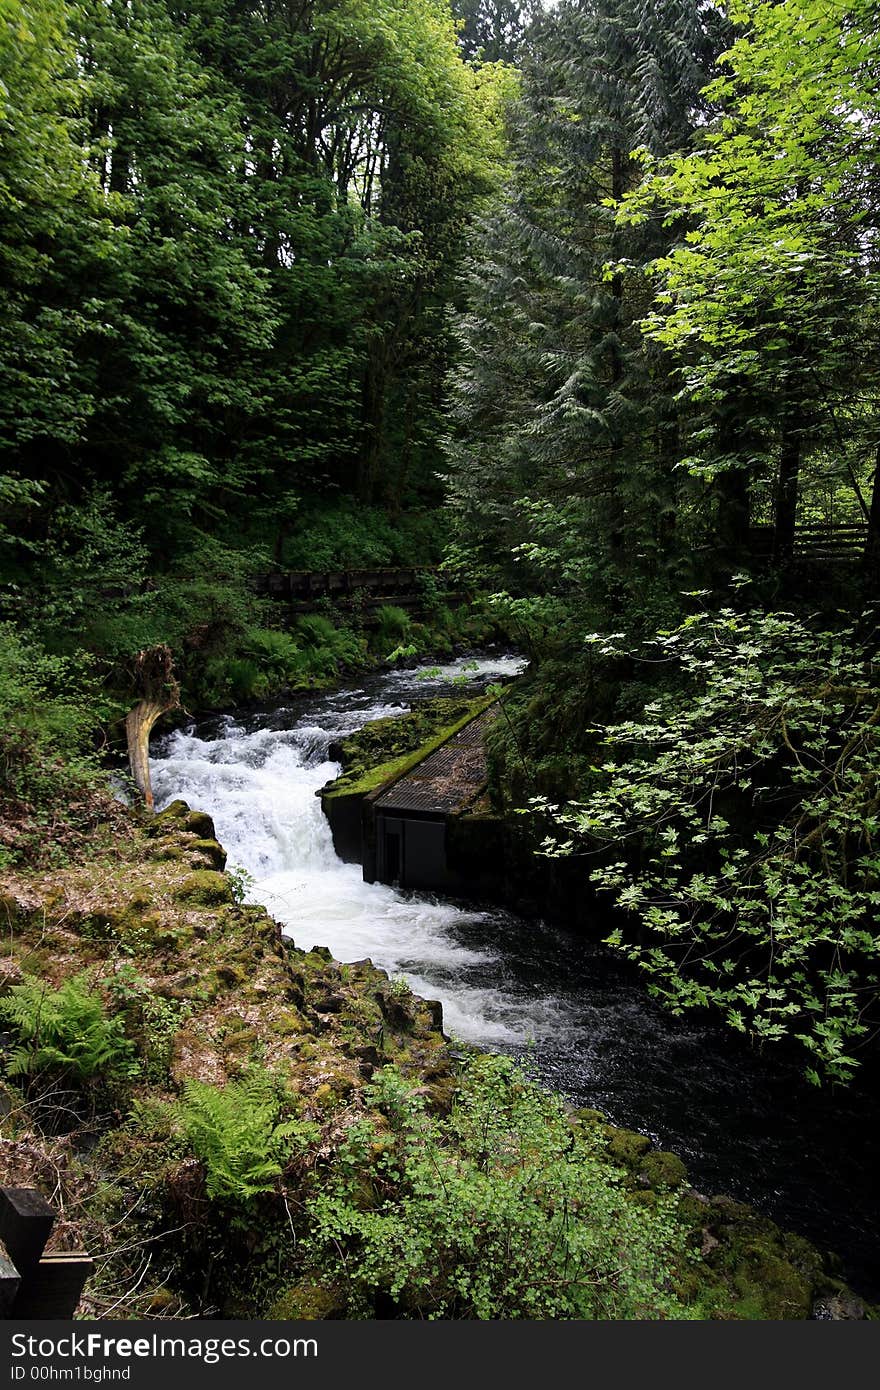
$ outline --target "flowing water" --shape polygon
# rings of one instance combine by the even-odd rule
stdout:
[[[637,973],[582,935],[495,908],[486,910],[363,882],[360,867],[339,861],[316,792],[340,770],[328,757],[329,745],[371,720],[397,714],[435,694],[479,690],[522,669],[518,657],[501,656],[424,670],[391,672],[351,688],[244,716],[226,716],[174,733],[157,745],[152,780],[159,806],[179,797],[212,815],[231,864],[253,876],[252,898],[266,905],[299,947],[327,946],[341,962],[369,958],[393,975],[404,974],[416,993],[443,1001],[446,1031],[462,1040],[515,1055],[538,1077],[582,1106],[593,1106],[680,1154],[699,1186],[749,1200],[785,1225],[842,1254],[850,1280],[869,1296],[880,1296],[880,1199],[874,1177],[880,1169],[880,1131],[876,1091],[859,1087],[836,1099],[805,1086],[795,1065],[759,1058],[728,1033],[672,1018],[648,999]]]

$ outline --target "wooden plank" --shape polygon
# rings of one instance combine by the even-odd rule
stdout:
[[[4,1246],[0,1242],[0,1319],[5,1319],[11,1316],[11,1309],[20,1288],[21,1278],[17,1269],[9,1258]]]
[[[94,1270],[94,1263],[85,1252],[60,1252],[44,1255],[32,1275],[24,1281],[14,1304],[13,1314],[16,1319],[71,1319],[79,1303],[85,1283]]]
[[[5,1246],[10,1258],[25,1281],[38,1264],[55,1221],[55,1211],[36,1189],[4,1187],[0,1189],[0,1240]]]

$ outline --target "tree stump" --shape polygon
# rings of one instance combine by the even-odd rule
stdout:
[[[154,725],[162,715],[180,706],[180,692],[178,683],[173,673],[173,657],[169,647],[163,644],[140,652],[135,659],[135,686],[141,698],[127,716],[125,722],[129,759],[132,777],[148,809],[153,810],[154,805],[149,766],[149,738]]]

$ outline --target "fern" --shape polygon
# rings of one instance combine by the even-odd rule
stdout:
[[[15,1044],[7,1055],[6,1069],[8,1076],[29,1076],[48,1071],[61,1071],[80,1083],[101,1075],[108,1079],[130,1076],[136,1068],[133,1044],[125,1038],[123,1021],[118,1017],[108,1018],[100,995],[94,992],[87,973],[67,979],[57,991],[35,977],[27,978],[0,1001],[0,1018],[14,1035]]]
[[[207,1192],[210,1197],[240,1203],[273,1189],[283,1170],[283,1163],[304,1148],[317,1134],[316,1127],[304,1121],[281,1119],[283,1102],[272,1075],[254,1068],[239,1081],[229,1083],[223,1088],[192,1080],[185,1083],[183,1098],[178,1107],[183,1128],[196,1156],[204,1162],[207,1172]]]

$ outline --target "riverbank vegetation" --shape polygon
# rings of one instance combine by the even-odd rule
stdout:
[[[178,802],[153,819],[127,811],[111,834],[101,826],[67,867],[2,874],[0,896],[5,946],[0,1020],[6,1041],[6,1077],[0,1085],[0,1182],[47,1187],[62,1212],[53,1235],[54,1249],[89,1248],[97,1264],[80,1311],[98,1317],[456,1318],[743,1318],[864,1317],[867,1308],[843,1284],[834,1261],[735,1201],[695,1194],[680,1160],[590,1111],[573,1113],[502,1058],[463,1053],[443,1038],[440,1010],[366,962],[339,965],[326,950],[299,951],[261,908],[244,905],[208,818]]]
[[[504,194],[476,224],[453,390],[455,426],[447,471],[460,560],[482,575],[533,657],[533,670],[494,736],[495,798],[503,810],[533,807],[536,851],[579,858],[585,882],[618,911],[609,940],[642,965],[651,987],[677,1010],[710,1010],[757,1042],[799,1046],[813,1080],[846,1080],[877,1036],[878,960],[876,845],[878,801],[876,567],[878,526],[877,231],[878,47],[872,7],[850,4],[661,5],[656,25],[626,2],[592,6],[562,3],[536,30],[512,129],[512,172]]]
[[[683,1191],[673,1169],[539,1093],[503,1062],[473,1060],[458,1070],[429,1010],[371,970],[293,951],[242,895],[198,811],[146,823],[112,799],[109,776],[147,651],[169,650],[185,715],[317,688],[382,662],[441,657],[503,634],[531,659],[490,735],[491,802],[528,856],[569,859],[607,937],[673,1010],[711,1013],[759,1046],[795,1048],[814,1082],[844,1085],[875,1047],[880,1019],[880,696],[876,602],[880,543],[878,290],[880,41],[870,0],[660,0],[651,8],[627,0],[283,0],[255,7],[222,0],[0,0],[0,856],[8,934],[3,962],[4,1176],[66,1191],[75,1217],[59,1231],[105,1252],[91,1310],[104,1315],[462,1316],[807,1316],[816,1299],[847,1300],[819,1256],[758,1218]],[[324,576],[307,602],[284,601],[270,583],[296,570]],[[428,736],[419,721],[378,739],[399,761]],[[406,595],[362,577],[410,571]],[[149,1248],[152,1272],[116,1255]]]

